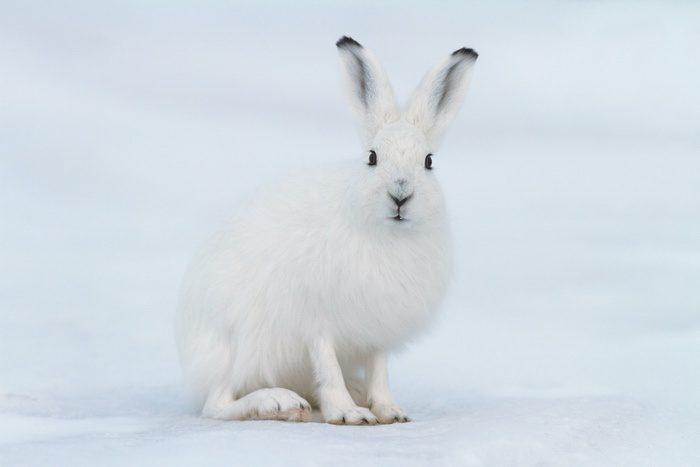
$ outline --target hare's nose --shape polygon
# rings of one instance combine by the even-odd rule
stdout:
[[[390,193],[388,193],[390,197],[399,208],[405,204],[413,195],[413,193],[401,198],[396,197]]]

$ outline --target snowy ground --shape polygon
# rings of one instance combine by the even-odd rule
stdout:
[[[700,5],[688,2],[474,4],[464,3],[323,6],[314,2],[228,5],[221,2],[1,2],[0,13],[0,465],[327,465],[608,466],[700,466],[700,130],[700,63],[698,57]],[[392,386],[414,423],[377,427],[338,427],[321,424],[225,423],[202,420],[189,412],[182,396],[170,325],[178,284],[189,256],[243,194],[276,173],[298,165],[358,156],[358,143],[341,91],[334,40],[347,33],[376,50],[403,97],[438,58],[463,45],[481,53],[471,93],[436,162],[452,215],[458,270],[441,316],[432,331],[392,360]]]

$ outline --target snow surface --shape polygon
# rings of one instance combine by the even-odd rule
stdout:
[[[147,2],[111,1],[93,2],[0,2],[0,465],[326,465],[605,466],[700,466],[700,61],[700,4],[691,2],[391,3],[298,3]],[[193,250],[256,185],[292,167],[358,156],[359,146],[341,90],[334,40],[348,33],[375,50],[404,98],[438,58],[464,45],[481,52],[470,96],[435,162],[452,213],[458,272],[435,328],[390,362],[394,394],[415,422],[382,427],[336,427],[318,423],[218,422],[199,419],[184,402],[170,325],[180,278]]]

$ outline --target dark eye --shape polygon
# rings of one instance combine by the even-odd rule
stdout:
[[[368,165],[372,166],[376,165],[377,161],[377,156],[375,151],[373,150],[371,150],[369,156],[369,160]]]
[[[432,168],[432,154],[428,154],[425,158],[425,167],[426,169],[431,170]]]

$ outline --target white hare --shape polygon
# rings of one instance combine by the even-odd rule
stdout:
[[[341,56],[352,108],[361,129],[365,154],[340,166],[292,177],[268,190],[209,242],[193,262],[185,278],[176,327],[178,347],[185,378],[203,416],[229,420],[260,419],[310,421],[312,406],[319,408],[325,421],[336,424],[391,423],[409,420],[388,391],[387,354],[427,327],[445,291],[450,269],[450,246],[443,197],[433,169],[433,154],[447,126],[461,106],[478,53],[461,47],[428,73],[403,111],[398,107],[388,79],[374,55],[350,37],[343,37],[336,43]]]

